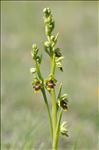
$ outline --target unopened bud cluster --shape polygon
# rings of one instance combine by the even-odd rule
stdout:
[[[44,13],[44,17],[45,31],[47,36],[51,35],[52,32],[54,28],[54,24],[55,24],[52,17],[51,10],[49,8],[45,8],[43,11]]]

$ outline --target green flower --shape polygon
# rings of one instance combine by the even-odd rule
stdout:
[[[64,121],[61,125],[60,127],[60,131],[62,135],[64,135],[68,137],[68,135],[67,124],[68,123]]]
[[[67,111],[68,109],[68,103],[67,94],[62,95],[64,96],[59,97],[58,104],[58,106],[62,108],[64,110],[62,111]]]
[[[57,51],[58,49],[55,51],[55,54],[56,56],[61,55],[58,57],[56,57],[56,66],[62,71],[63,71],[62,64],[61,63],[64,58],[63,55],[62,57],[60,51]]]

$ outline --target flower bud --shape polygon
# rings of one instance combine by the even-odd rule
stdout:
[[[52,31],[52,30],[48,25],[46,26],[45,27],[45,32],[48,37],[51,33]]]
[[[33,74],[36,73],[36,68],[30,68],[30,72]]]
[[[51,35],[52,32],[54,28],[54,21],[52,21],[52,22],[47,24],[46,26],[45,24],[45,29],[46,35],[49,35],[47,36]]]
[[[52,35],[51,38],[51,39],[54,43],[55,39],[55,36]]]
[[[50,8],[45,8],[44,7],[43,12],[45,15],[45,17],[48,17],[51,13],[51,12]]]
[[[44,44],[45,47],[49,48],[51,46],[50,43],[51,42],[46,41]]]
[[[44,18],[44,23],[47,25],[51,23],[52,21],[52,16],[51,14],[48,18]]]
[[[35,43],[34,45],[33,43],[32,48],[36,50],[37,49],[37,45]]]

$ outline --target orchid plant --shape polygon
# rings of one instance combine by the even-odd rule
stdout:
[[[43,12],[44,14],[44,22],[45,32],[47,39],[44,43],[43,41],[43,47],[50,60],[50,71],[48,76],[45,80],[43,77],[41,71],[42,55],[39,54],[39,49],[36,44],[33,44],[32,47],[32,53],[31,51],[33,61],[35,65],[35,68],[31,68],[30,70],[33,75],[33,79],[32,84],[34,93],[36,93],[40,90],[43,96],[46,108],[48,115],[50,129],[50,133],[52,144],[52,150],[57,150],[59,138],[60,133],[63,135],[68,136],[67,125],[66,121],[61,124],[61,121],[63,112],[68,110],[68,99],[67,94],[62,94],[62,83],[60,83],[59,91],[58,91],[56,95],[55,87],[57,83],[57,80],[55,76],[55,72],[57,68],[62,72],[63,72],[62,61],[64,57],[63,56],[60,48],[57,48],[56,45],[58,39],[59,33],[57,33],[55,37],[55,35],[52,35],[52,31],[53,31],[55,26],[55,22],[53,19],[53,17],[50,8],[44,8]],[[52,108],[50,109],[46,92],[48,92],[49,93],[52,100],[51,103]]]

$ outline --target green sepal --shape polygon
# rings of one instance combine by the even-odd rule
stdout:
[[[56,61],[55,59],[56,63],[56,65],[63,73],[63,70],[61,62],[62,61],[64,57],[62,56],[60,57],[56,57]]]
[[[68,102],[68,94],[64,94],[59,98],[62,100],[64,100]]]
[[[62,108],[63,111],[67,111],[68,109],[68,101],[67,94],[62,94],[64,95],[60,95],[59,99],[58,97],[58,102],[57,103],[58,107]]]
[[[50,22],[52,23],[46,24],[45,28],[45,32],[47,36],[50,36],[54,28],[55,24],[55,22],[54,21]]]
[[[51,43],[49,41],[45,41],[47,42],[44,42],[44,49],[46,53],[50,56],[51,56],[53,52],[52,51]]]
[[[59,34],[58,32],[54,38],[53,37],[53,42],[52,47],[54,47],[56,45]]]
[[[62,56],[58,58],[57,57],[56,62],[60,62],[65,58]]]
[[[30,68],[30,72],[33,74],[37,73],[36,72],[36,68]]]
[[[61,124],[60,129],[60,133],[65,136],[68,137],[67,122],[65,121]]]

